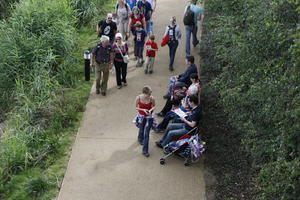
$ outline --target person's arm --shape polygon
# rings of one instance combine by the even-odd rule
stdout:
[[[100,28],[98,23],[96,26],[96,31],[99,36],[100,30]]]
[[[126,32],[128,39],[130,37],[130,33],[132,20],[130,16],[129,18],[128,27],[127,32],[127,34]]]
[[[142,21],[143,27],[143,29],[146,30],[146,26],[145,15],[142,20],[143,22]]]
[[[156,5],[157,1],[155,0],[153,0],[153,5],[154,5],[152,9],[153,11],[154,12],[156,8]]]
[[[177,35],[178,40],[180,40],[182,35],[181,32],[180,28],[177,24],[176,29],[176,31],[174,31],[178,34]]]
[[[165,37],[168,33],[169,27],[167,26],[163,37]]]
[[[91,59],[90,66],[93,66],[95,62],[95,54],[92,54]]]
[[[191,122],[186,119],[187,118],[181,117],[180,119],[189,126],[193,128],[197,125],[197,122],[193,121],[191,121]]]
[[[115,52],[113,51],[111,51],[110,54],[109,69],[111,70],[113,66],[113,61],[115,56]]]
[[[156,43],[154,44],[154,48],[151,48],[151,50],[156,51],[158,51],[158,47]]]
[[[149,111],[149,113],[152,113],[154,111],[156,104],[155,103],[155,99],[152,97],[151,96],[152,102],[152,106],[153,106]]]

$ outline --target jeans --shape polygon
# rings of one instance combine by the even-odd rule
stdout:
[[[166,129],[170,121],[174,119],[176,116],[176,114],[172,111],[171,111],[167,112],[167,113],[162,121],[158,124],[156,128],[160,130],[162,130]]]
[[[143,147],[142,152],[144,153],[148,153],[149,140],[149,136],[150,130],[153,124],[153,118],[148,118],[148,119],[145,117],[140,125],[139,130],[138,137],[138,141],[139,143],[143,143]]]
[[[153,32],[153,22],[149,20],[147,21],[146,22],[146,31],[148,35],[152,34]]]
[[[127,63],[115,61],[114,63],[116,72],[116,77],[117,85],[120,86],[122,85],[122,81],[124,83],[126,83],[127,69]]]
[[[169,83],[167,87],[167,93],[170,97],[173,91],[173,88],[177,80],[176,76],[171,76],[173,77],[170,77]]]
[[[199,42],[197,38],[197,33],[198,27],[195,25],[187,25],[185,26],[186,40],[185,45],[186,55],[191,55],[190,53],[191,49],[190,51],[190,46],[191,34],[192,36],[192,42],[195,47]]]
[[[178,45],[178,40],[173,40],[175,41],[172,41],[168,43],[169,49],[169,59],[170,57],[169,69],[173,69],[174,60],[175,58],[176,52]]]
[[[174,137],[180,137],[184,135],[184,134],[188,132],[188,129],[187,131],[185,123],[174,123],[170,125],[169,125],[166,130],[164,135],[159,142],[162,146],[166,146],[169,142],[171,142]]]

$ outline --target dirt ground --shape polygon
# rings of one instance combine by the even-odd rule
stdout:
[[[141,147],[137,142],[137,129],[132,121],[135,115],[134,98],[140,93],[143,86],[147,85],[151,86],[157,103],[156,113],[162,108],[165,102],[162,97],[165,92],[169,77],[183,72],[185,68],[184,59],[184,27],[182,23],[183,11],[187,1],[181,0],[158,0],[157,10],[154,14],[154,32],[159,44],[171,16],[175,15],[183,33],[183,39],[178,48],[174,72],[168,72],[168,47],[160,47],[155,63],[153,75],[145,75],[142,68],[134,68],[135,62],[131,61],[129,68],[128,81],[128,86],[117,90],[115,78],[112,74],[109,81],[109,89],[105,98],[96,94],[93,86],[91,94],[72,152],[66,173],[58,199],[63,200],[156,200],[164,199],[169,200],[185,199],[192,200],[206,200],[205,185],[205,170],[201,162],[186,168],[181,157],[171,157],[164,166],[159,164],[159,159],[163,154],[161,150],[155,146],[154,142],[160,138],[163,134],[151,133],[149,148],[150,158],[145,158],[141,153]]]

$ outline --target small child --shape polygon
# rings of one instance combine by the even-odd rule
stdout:
[[[156,54],[156,51],[158,51],[158,46],[156,42],[153,40],[155,40],[155,36],[153,35],[154,34],[150,35],[149,39],[146,43],[145,45],[146,49],[146,59],[145,70],[145,74],[149,73],[150,74],[154,73],[153,72],[153,68]]]
[[[135,25],[136,27],[134,33],[133,31],[134,39],[134,54],[137,59],[137,62],[136,67],[140,67],[143,66],[144,61],[143,58],[143,53],[145,41],[145,39],[147,35],[146,31],[142,28],[142,24],[138,21]]]

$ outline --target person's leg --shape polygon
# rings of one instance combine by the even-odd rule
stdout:
[[[102,78],[101,89],[102,92],[105,96],[107,89],[107,84],[109,77],[109,64],[102,64],[103,80]]]
[[[155,59],[155,57],[150,57],[149,60],[149,66],[148,67],[150,75],[152,72],[153,74],[153,70]]]
[[[161,143],[161,144],[163,147],[173,140],[174,137],[180,137],[184,135],[184,134],[188,132],[185,128],[184,125],[183,123],[180,128],[176,129],[170,130],[168,134],[165,138]]]
[[[171,99],[171,98],[172,97],[168,98],[162,110],[161,109],[161,113],[163,114],[164,117],[172,108],[173,103]]]
[[[100,90],[101,73],[100,66],[97,62],[95,65],[95,70],[96,84],[96,92],[98,93]]]
[[[116,78],[117,86],[121,86],[122,85],[121,80],[121,74],[122,62],[115,62],[117,61],[114,62],[115,68]]]
[[[176,80],[176,76],[172,76],[170,79],[169,83],[168,88],[167,94],[170,96],[171,96],[173,90],[173,86],[175,85],[177,78]]]
[[[182,128],[184,124],[182,123],[172,123],[174,124],[170,124],[167,128],[164,135],[163,136],[158,142],[160,144],[161,144],[165,141],[169,134],[169,132],[173,131],[174,130],[180,129]]]
[[[157,129],[159,130],[163,130],[166,129],[169,123],[174,117],[174,115],[176,115],[174,112],[170,111],[165,115],[165,116],[163,120],[157,125]]]
[[[178,41],[177,40],[173,42],[173,46],[171,54],[172,54],[171,59],[170,66],[171,64],[172,68],[173,68],[175,58],[176,52],[178,45]]]
[[[171,63],[172,63],[172,50],[173,46],[172,42],[170,43],[168,43],[169,51],[169,69],[171,70],[173,67]]]
[[[150,35],[151,33],[151,24],[150,20],[147,20],[146,23],[146,29],[147,35]]]
[[[191,26],[186,25],[185,28],[185,37],[186,35],[185,47],[186,55],[190,55],[190,41],[192,30]]]
[[[122,69],[121,67],[122,73],[121,71],[122,75],[122,81],[125,85],[127,82],[126,78],[127,76],[127,63],[124,63],[123,61],[122,65]]]
[[[123,25],[123,35],[124,33],[123,38],[125,41],[126,39],[126,34],[128,31],[128,20],[124,22]]]
[[[138,50],[137,52],[138,48],[136,44],[134,44],[134,55],[137,59],[138,54]]]
[[[194,24],[192,32],[193,40],[193,46],[195,47],[199,42],[197,38],[197,35],[198,27],[199,26],[195,25]]]
[[[143,150],[142,150],[144,154],[148,154],[149,138],[149,134],[153,123],[153,119],[148,119],[146,120],[147,122],[144,129],[144,135],[143,146]]]
[[[146,123],[146,120],[145,117],[139,125],[138,140],[139,143],[142,144],[143,144],[144,136],[144,131]]]
[[[144,66],[144,71],[146,75],[149,71],[149,67],[150,59],[147,55],[146,60]]]

